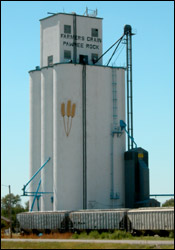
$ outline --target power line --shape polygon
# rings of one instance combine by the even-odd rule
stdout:
[[[110,48],[106,51],[96,60],[94,64],[98,62],[110,49],[124,37],[124,33]]]
[[[7,185],[1,184],[1,186],[10,187]]]
[[[107,66],[108,66],[112,58],[116,52],[116,51],[119,46],[121,41],[122,41],[123,37],[124,36],[122,36],[117,45],[112,55],[107,64]]]
[[[119,53],[114,62],[114,65],[116,61],[123,50],[125,46],[125,44],[123,44],[123,46],[121,48]]]

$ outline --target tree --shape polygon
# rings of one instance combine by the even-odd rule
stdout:
[[[19,195],[16,195],[16,197],[13,193],[7,195],[1,199],[1,209],[2,209],[7,212],[9,208],[10,200],[10,196],[11,198],[11,207],[15,207],[16,205],[20,204],[20,202],[21,200]]]
[[[174,198],[170,198],[172,199],[166,200],[166,202],[162,204],[162,207],[166,207],[173,206],[174,208]]]
[[[16,195],[16,196],[12,193],[7,195],[1,199],[1,215],[7,218],[9,218],[10,201],[10,196],[11,198],[11,205],[12,221],[12,229],[14,232],[14,228],[17,227],[17,223],[16,214],[27,211],[21,204],[21,199],[19,195]],[[1,224],[1,228],[3,225],[4,224]],[[26,207],[27,209],[27,204]]]

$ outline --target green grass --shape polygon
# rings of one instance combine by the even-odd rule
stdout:
[[[129,239],[133,237],[131,234],[124,231],[119,230],[115,230],[113,233],[109,232],[105,232],[99,233],[99,232],[95,230],[93,231],[92,231],[88,234],[84,231],[79,234],[78,233],[74,233],[72,236],[73,239],[127,239],[125,238]]]
[[[6,242],[2,241],[1,244],[1,249],[174,249],[174,245],[149,245],[133,244],[129,244],[109,243],[89,243],[67,242],[66,243],[60,242]],[[73,239],[103,239],[112,240],[123,239],[142,240],[172,240],[174,239],[170,237],[174,237],[174,233],[171,233],[168,237],[164,237],[142,236],[133,236],[129,233],[125,231],[117,230],[116,230],[112,232],[102,232],[100,233],[96,230],[95,230],[88,233],[84,231],[79,234],[75,232],[72,236]],[[40,237],[35,236],[35,239]]]
[[[95,231],[91,231],[89,234],[85,231],[81,232],[80,234],[76,233],[75,232],[72,236],[72,239],[109,239],[113,240],[118,239],[123,239],[140,240],[172,240],[174,237],[174,233],[170,233],[170,236],[168,237],[163,237],[145,236],[134,236],[130,233],[125,231],[120,230],[116,230],[113,232],[105,232],[99,233],[98,231],[94,230]]]
[[[1,242],[1,249],[174,249],[174,245],[159,245],[161,246],[153,245],[143,245],[137,244],[139,245],[129,244],[123,244],[99,243],[62,243],[52,242],[54,243],[48,242],[3,242],[5,241]]]

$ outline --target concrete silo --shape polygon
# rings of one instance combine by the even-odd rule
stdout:
[[[53,192],[53,70],[49,68],[45,68],[41,70],[41,165],[43,165],[46,160],[50,157],[51,159],[43,169],[41,172],[41,190],[49,192]],[[52,197],[53,197],[52,193],[48,193],[42,196],[41,197],[41,209],[42,211],[46,211],[53,210],[53,208]]]
[[[102,19],[94,16],[81,16],[74,13],[69,14],[59,13],[41,20],[41,66],[35,70],[29,71],[31,80],[30,105],[31,110],[30,117],[30,149],[30,168],[31,176],[46,162],[49,157],[51,158],[38,174],[36,178],[41,178],[41,185],[31,184],[33,192],[37,192],[39,198],[39,210],[44,211],[71,210],[91,208],[118,208],[125,207],[124,171],[125,134],[120,127],[120,120],[125,120],[125,68],[121,67],[110,67],[102,65],[102,59],[93,64],[102,54]],[[37,211],[38,207],[35,204],[32,209]],[[31,198],[30,206],[33,203]]]
[[[30,163],[29,161],[30,167],[30,174],[29,172],[30,179],[36,173],[38,169],[41,165],[41,76],[40,71],[33,71],[31,72],[30,73]],[[40,176],[40,172],[36,177],[35,182],[32,182],[32,184],[30,187],[30,192],[35,192],[37,188],[37,184],[40,180],[41,174]],[[32,207],[33,197],[30,197],[29,201],[29,205],[30,209]],[[33,210],[37,210],[37,206],[35,202]]]

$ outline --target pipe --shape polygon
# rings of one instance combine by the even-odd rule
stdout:
[[[34,204],[37,197],[38,191],[40,187],[41,183],[41,177],[40,180],[35,194],[32,204],[30,211],[31,213],[33,210]]]
[[[76,63],[77,59],[77,52],[76,39],[77,31],[76,18],[76,14],[74,14],[73,17],[73,63]]]
[[[112,123],[111,130],[111,187],[110,194],[110,198],[111,200],[114,196],[114,190],[113,175],[113,141],[114,135],[112,131],[113,131],[113,125]]]
[[[130,138],[133,138],[133,103],[132,84],[132,37],[133,33],[131,31],[131,26],[129,25],[126,26],[128,27],[124,32],[124,33],[126,36],[126,52],[127,78],[127,115],[128,133],[128,150],[133,149],[133,145],[134,141]]]
[[[25,194],[25,189],[27,186],[34,178],[42,169],[47,163],[51,158],[49,157],[47,160],[38,170],[27,183],[28,184],[24,185],[23,189],[22,189],[24,192]]]
[[[83,209],[87,209],[87,155],[86,138],[86,65],[83,65],[82,74],[82,116],[83,134]]]

